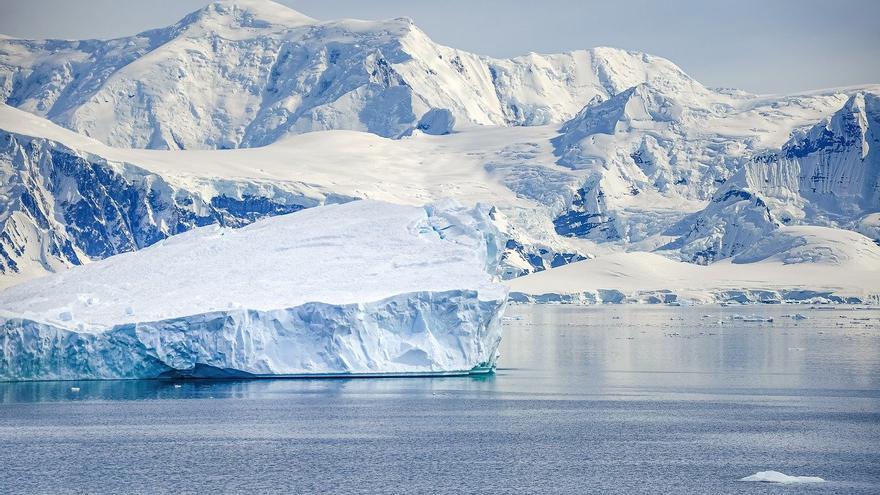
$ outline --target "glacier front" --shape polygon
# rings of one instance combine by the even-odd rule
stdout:
[[[156,378],[166,376],[327,376],[460,374],[492,370],[496,359],[507,292],[496,275],[504,243],[493,225],[494,211],[485,207],[465,208],[453,203],[415,207],[366,200],[315,208],[262,220],[241,229],[208,226],[175,236],[140,251],[127,253],[17,285],[0,293],[0,380]]]

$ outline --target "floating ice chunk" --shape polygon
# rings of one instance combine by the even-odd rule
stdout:
[[[504,244],[486,208],[467,209],[452,203],[422,208],[369,201],[358,201],[340,205],[319,207],[267,219],[239,229],[202,228],[178,235],[143,250],[113,257],[0,291],[0,380],[150,378],[161,376],[223,377],[293,375],[464,374],[491,370],[496,359],[508,289],[499,283],[497,270]],[[104,303],[91,305],[76,296],[87,291]],[[213,309],[217,301],[231,301],[233,308]]]
[[[772,471],[766,471],[758,472],[754,474],[740,479],[739,481],[754,482],[776,483],[783,484],[808,483],[816,483],[825,482],[824,478],[809,476],[790,476],[780,472],[770,470]]]
[[[772,317],[763,317],[755,315],[751,315],[753,316],[746,317],[741,320],[744,322],[764,322],[771,323],[774,321]]]
[[[754,323],[755,322],[765,322],[772,323],[774,318],[770,317],[765,317],[758,315],[740,315],[736,314],[729,317],[732,320],[737,321]]]

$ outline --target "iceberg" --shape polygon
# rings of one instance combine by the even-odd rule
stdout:
[[[168,238],[140,251],[122,254],[56,274],[28,281],[0,292],[0,380],[108,379],[173,377],[438,375],[487,372],[493,369],[501,336],[501,320],[508,292],[496,275],[505,242],[493,225],[494,209],[478,206],[468,209],[451,202],[420,207],[365,200],[319,207],[261,220],[238,230],[210,225]]]
[[[776,471],[762,471],[740,479],[739,481],[752,482],[759,482],[785,484],[804,483],[818,483],[825,482],[824,478],[808,476],[792,476]]]

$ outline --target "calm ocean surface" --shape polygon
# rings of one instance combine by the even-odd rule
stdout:
[[[706,307],[612,306],[597,307],[515,306],[509,308],[498,374],[481,378],[212,381],[189,382],[153,381],[0,383],[0,493],[640,493],[759,494],[769,493],[880,494],[880,310],[820,310],[791,306]],[[738,482],[739,478],[764,470],[823,477],[828,483],[786,486]],[[773,323],[742,320],[753,315],[773,318]],[[806,315],[802,321],[783,315]]]

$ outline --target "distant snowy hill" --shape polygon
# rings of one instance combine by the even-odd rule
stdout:
[[[248,147],[269,144],[287,133],[334,129],[362,130],[393,138],[419,128],[428,133],[446,133],[453,127],[480,125],[535,125],[560,122],[574,115],[588,100],[608,97],[644,81],[675,92],[701,87],[667,59],[605,47],[556,55],[533,54],[508,60],[487,58],[435,44],[407,18],[376,22],[348,20],[319,22],[273,2],[245,0],[213,3],[169,27],[109,41],[43,41],[0,39],[0,97],[5,103],[33,113],[114,146],[159,149],[206,149]]]
[[[479,202],[494,207],[493,222],[507,238],[501,264],[505,279],[528,275],[587,259],[638,251],[695,264],[837,264],[844,271],[875,264],[880,225],[880,85],[828,89],[792,95],[755,95],[736,90],[706,88],[666,59],[609,48],[499,60],[437,45],[407,19],[318,21],[270,1],[245,1],[212,3],[174,25],[115,40],[41,41],[0,38],[0,163],[0,288],[50,272],[143,248],[168,237],[208,224],[236,226],[310,207],[368,198],[419,206],[450,196],[468,207]],[[584,275],[582,269],[565,269],[573,277]]]

